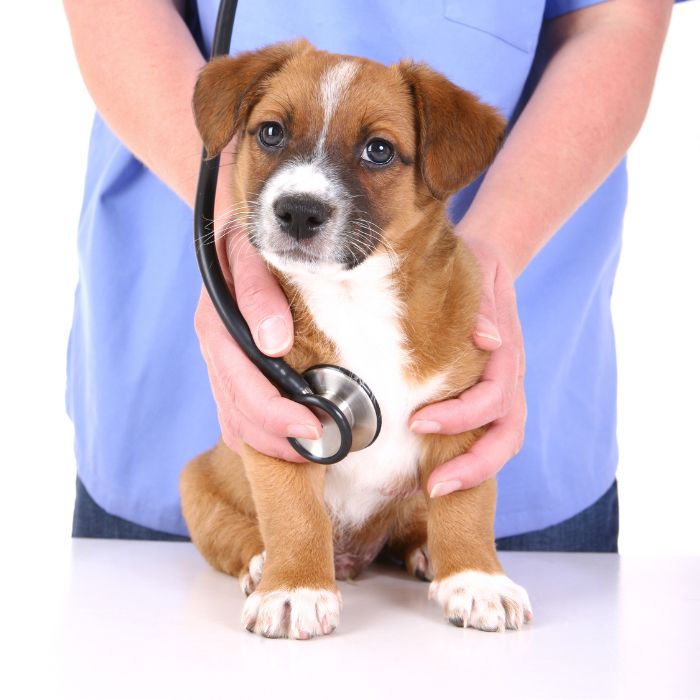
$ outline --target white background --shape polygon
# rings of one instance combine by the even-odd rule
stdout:
[[[77,274],[76,240],[92,105],[79,76],[60,2],[46,1],[14,3],[4,12],[0,34],[2,78],[0,198],[3,225],[0,261],[0,436],[2,527],[6,549],[51,575],[51,552],[63,551],[69,539],[75,469],[72,447],[72,429],[64,411],[65,353]],[[622,553],[700,554],[700,409],[700,339],[698,305],[700,298],[700,182],[697,174],[700,157],[700,48],[700,2],[676,7],[649,116],[630,154],[630,200],[625,228],[623,256],[613,301],[619,350],[619,414],[621,525],[620,545]]]

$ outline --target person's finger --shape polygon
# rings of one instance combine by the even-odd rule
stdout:
[[[443,496],[458,490],[471,488],[494,476],[520,449],[523,443],[526,412],[525,396],[521,386],[512,410],[504,418],[494,422],[469,451],[439,466],[430,476],[427,487],[431,497]]]
[[[481,267],[482,281],[480,305],[473,334],[475,344],[481,349],[492,351],[497,349],[502,345],[502,340],[498,325],[498,317],[495,292],[496,279],[496,266],[487,267],[482,263]]]
[[[501,333],[501,346],[492,352],[480,381],[455,399],[429,405],[416,412],[411,418],[410,429],[416,433],[431,433],[456,434],[480,427],[506,415],[512,407],[519,376],[523,371],[522,337],[518,317],[515,296],[512,284],[504,273],[497,271],[495,279],[490,285],[496,294],[488,294],[485,288],[482,296],[487,307],[495,302],[494,310]]]
[[[287,440],[267,433],[246,418],[240,411],[232,407],[215,373],[210,370],[210,381],[216,401],[218,420],[221,429],[222,439],[229,448],[240,454],[242,442],[246,443],[262,453],[292,462],[303,463],[307,461],[293,449]],[[227,411],[222,411],[221,406],[227,406]]]
[[[321,436],[321,424],[313,413],[302,405],[281,396],[278,391],[260,372],[240,350],[222,325],[220,330],[212,331],[206,342],[206,354],[213,369],[214,379],[220,392],[219,401],[242,413],[246,419],[263,431],[277,437],[291,437],[317,439]]]
[[[222,438],[226,445],[240,454],[241,443],[245,442],[259,452],[274,457],[290,462],[303,463],[307,461],[295,451],[286,439],[273,436],[263,431],[244,417],[238,412],[230,412],[225,416],[219,413],[219,421],[222,433]]]
[[[260,350],[269,356],[278,357],[288,353],[293,343],[293,323],[288,301],[274,276],[259,255],[245,237],[237,237],[229,251],[229,262],[232,270],[236,299],[241,312],[247,323]]]
[[[429,405],[419,410],[413,415],[410,425],[410,431],[421,434],[430,433],[457,434],[478,428],[505,416],[512,408],[520,372],[520,353],[509,343],[504,345],[492,354],[479,383],[468,389],[457,398]]]
[[[493,318],[481,313],[477,317],[477,319],[473,334],[475,345],[483,350],[493,351],[501,347],[502,341],[499,329],[491,319]]]
[[[279,392],[260,372],[243,353],[223,325],[204,290],[195,316],[197,331],[220,413],[227,414],[231,411],[238,411],[261,430],[279,438],[290,437],[317,439],[321,436],[321,424],[313,413],[302,405],[280,396]]]

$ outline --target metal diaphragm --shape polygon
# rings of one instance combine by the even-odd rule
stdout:
[[[381,413],[377,402],[367,385],[358,377],[346,369],[333,365],[324,365],[311,366],[303,375],[315,395],[327,400],[336,406],[346,419],[351,431],[351,443],[348,451],[358,451],[372,444],[380,432],[381,426]],[[339,454],[343,446],[342,433],[335,419],[322,409],[309,406],[323,425],[322,437],[318,440],[298,439],[294,440],[315,459],[327,459]],[[340,461],[345,455],[337,459],[333,459],[332,462]]]

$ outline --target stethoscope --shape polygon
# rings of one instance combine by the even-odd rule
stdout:
[[[208,160],[203,150],[194,208],[194,234],[197,259],[204,284],[213,304],[227,329],[247,356],[280,391],[291,399],[310,408],[319,419],[323,427],[322,437],[318,440],[289,438],[289,442],[298,453],[308,460],[323,464],[337,463],[346,457],[350,451],[360,450],[370,445],[377,437],[381,428],[381,414],[379,406],[371,391],[361,379],[346,369],[328,364],[313,366],[300,375],[281,359],[268,357],[257,348],[250,331],[226,284],[211,234],[219,166],[219,156]],[[221,0],[218,13],[211,54],[212,58],[229,52],[235,15],[237,0]]]

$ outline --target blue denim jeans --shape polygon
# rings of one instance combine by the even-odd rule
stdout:
[[[617,552],[618,522],[618,506],[617,485],[615,481],[608,491],[597,501],[585,510],[569,519],[544,529],[497,539],[496,546],[499,551],[542,551]],[[108,514],[90,496],[81,481],[77,478],[76,499],[73,524],[73,537],[83,537],[117,539],[187,541],[187,537],[162,532],[143,527],[127,520]]]
[[[151,529],[113,515],[109,514],[96,503],[86,489],[80,478],[76,478],[76,498],[74,510],[72,535],[74,537],[138,540],[189,541],[189,538],[171,534]]]
[[[498,551],[548,551],[571,552],[618,552],[619,511],[617,484],[615,480],[606,493],[590,506],[576,515],[564,521],[543,529],[496,539],[496,546]]]

